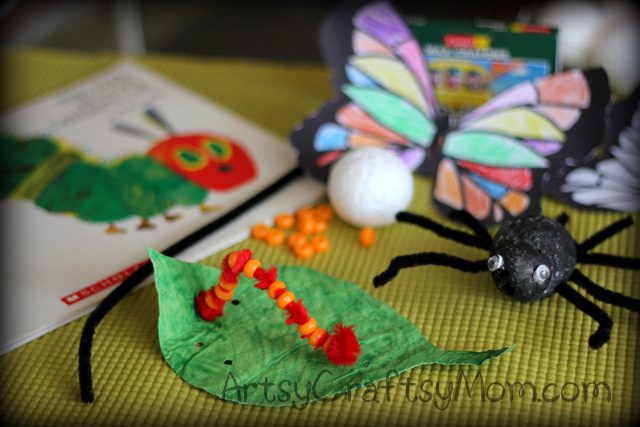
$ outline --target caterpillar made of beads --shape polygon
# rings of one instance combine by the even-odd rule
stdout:
[[[195,298],[196,310],[202,319],[212,322],[222,315],[225,303],[232,299],[238,283],[238,275],[243,274],[248,278],[257,280],[255,287],[261,290],[265,290],[270,298],[274,300],[279,308],[287,312],[289,316],[284,322],[288,325],[296,324],[302,339],[306,339],[310,346],[315,350],[322,348],[328,358],[333,364],[345,366],[353,365],[357,360],[361,352],[360,345],[354,331],[353,326],[345,326],[341,323],[336,324],[331,334],[325,329],[319,326],[317,320],[309,315],[301,300],[296,300],[295,294],[287,288],[287,284],[277,279],[277,268],[272,266],[267,270],[263,269],[261,262],[253,258],[250,250],[245,249],[227,254],[222,263],[222,271],[218,283],[208,290],[200,292]]]

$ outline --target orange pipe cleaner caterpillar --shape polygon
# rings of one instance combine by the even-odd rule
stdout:
[[[287,288],[285,283],[277,279],[277,268],[272,266],[267,270],[263,269],[260,262],[252,257],[251,251],[246,249],[231,253],[225,257],[222,264],[222,273],[218,284],[206,291],[201,291],[195,298],[197,312],[204,320],[213,321],[222,314],[225,303],[232,298],[238,283],[238,277],[242,272],[246,277],[258,280],[255,287],[261,290],[265,290],[270,298],[275,300],[277,306],[288,313],[288,318],[284,321],[288,325],[296,324],[302,339],[306,339],[315,351],[321,347],[329,360],[335,365],[348,366],[356,362],[361,352],[359,343],[352,326],[345,326],[341,323],[336,324],[332,334],[319,326],[317,320],[310,316],[301,299],[296,301],[295,295]]]

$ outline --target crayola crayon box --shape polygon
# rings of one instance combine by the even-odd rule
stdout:
[[[427,20],[420,18],[408,18],[409,27],[422,47],[439,102],[444,107],[453,111],[465,111],[481,104],[506,89],[525,80],[534,79],[555,72],[558,68],[557,43],[557,30],[546,26],[518,23],[507,23],[500,21],[477,21],[471,22],[436,20]]]

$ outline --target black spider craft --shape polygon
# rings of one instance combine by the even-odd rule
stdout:
[[[528,302],[547,298],[556,292],[597,322],[599,327],[589,337],[589,346],[597,350],[609,340],[613,322],[611,318],[605,311],[573,289],[567,282],[574,282],[597,300],[636,312],[640,312],[640,300],[604,288],[595,283],[576,268],[576,263],[609,266],[640,271],[640,259],[590,252],[595,246],[632,225],[630,216],[611,224],[580,243],[576,242],[564,228],[570,217],[564,213],[554,220],[541,216],[524,216],[513,218],[502,224],[493,240],[483,225],[468,213],[460,211],[453,213],[452,218],[464,222],[474,233],[469,233],[446,227],[428,218],[407,212],[399,212],[396,216],[398,221],[415,225],[457,242],[489,251],[488,259],[473,261],[451,255],[435,252],[426,252],[400,256],[392,259],[387,269],[374,278],[374,287],[380,287],[392,280],[401,269],[427,265],[438,265],[474,273],[489,271],[495,284],[500,291],[519,301]]]

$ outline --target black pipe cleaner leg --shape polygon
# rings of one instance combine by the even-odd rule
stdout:
[[[628,257],[607,254],[595,253],[582,254],[579,252],[577,262],[580,263],[590,265],[598,265],[622,268],[632,270],[640,270],[640,259]]]
[[[626,228],[632,225],[633,221],[631,217],[626,217],[622,219],[613,223],[599,231],[594,234],[581,243],[577,245],[578,252],[584,253],[596,246],[600,243],[612,237]]]
[[[488,242],[484,239],[478,236],[444,226],[426,217],[408,212],[404,211],[396,213],[396,219],[400,222],[412,224],[431,231],[440,236],[457,242],[469,246],[477,247],[483,249],[489,249],[491,242],[490,237]]]
[[[602,309],[573,289],[566,283],[564,282],[557,286],[556,291],[568,301],[580,310],[589,316],[598,323],[598,327],[596,331],[592,333],[589,339],[589,346],[593,349],[597,349],[603,346],[610,339],[610,335],[613,325],[613,321],[609,315]]]
[[[631,311],[640,312],[640,300],[603,288],[594,282],[577,269],[575,269],[570,279],[584,289],[595,298],[603,302],[625,308]]]
[[[468,212],[464,210],[456,210],[451,213],[450,216],[452,219],[461,221],[468,227],[472,230],[477,237],[481,239],[486,246],[487,249],[490,248],[492,242],[492,238],[484,225],[476,218]]]
[[[487,270],[487,264],[486,260],[470,261],[458,257],[440,253],[432,252],[424,252],[415,254],[399,256],[392,259],[387,269],[376,276],[373,280],[374,287],[380,287],[387,283],[397,276],[400,270],[417,266],[436,265],[449,267],[458,270],[466,272],[479,272]]]
[[[567,224],[570,218],[568,214],[564,212],[562,213],[556,217],[555,221],[564,226]]]

